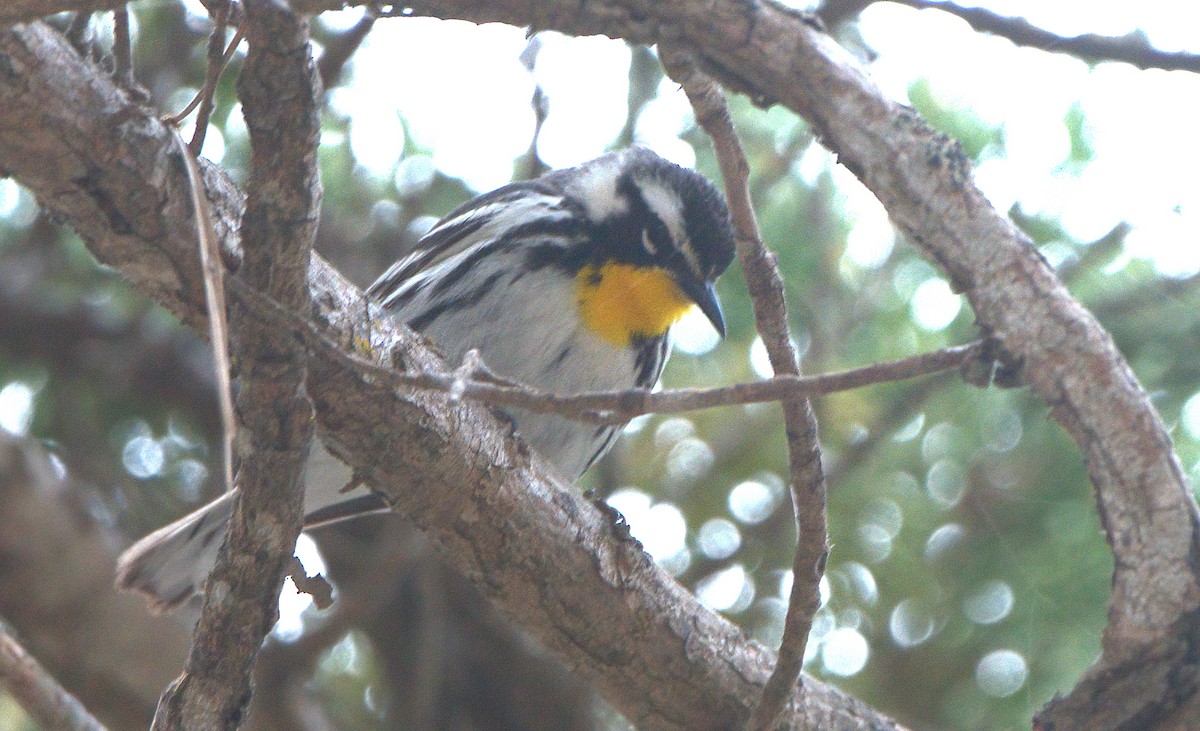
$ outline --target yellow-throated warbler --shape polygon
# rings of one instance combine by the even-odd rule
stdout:
[[[384,273],[367,293],[410,327],[435,339],[453,366],[474,348],[493,373],[543,390],[562,394],[652,386],[658,380],[669,352],[668,329],[690,308],[696,305],[723,336],[725,325],[712,285],[733,259],[734,241],[727,206],[721,193],[703,176],[667,161],[645,148],[633,148],[528,181],[513,183],[464,203],[432,227],[413,252]],[[122,587],[141,591],[161,610],[176,605],[194,593],[214,563],[236,493],[228,494],[143,539],[123,555],[117,580]],[[517,434],[573,481],[606,452],[617,437],[618,428],[509,409]],[[348,469],[316,447],[306,473],[306,507],[316,523],[378,509],[378,500],[338,496],[337,489],[348,482]]]

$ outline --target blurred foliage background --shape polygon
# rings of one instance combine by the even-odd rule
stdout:
[[[1024,390],[977,390],[947,375],[846,392],[816,402],[829,485],[832,552],[806,668],[917,729],[1020,728],[1053,693],[1067,690],[1098,653],[1111,567],[1079,452],[1040,402]],[[836,32],[889,92],[964,145],[986,193],[1030,235],[1073,292],[1108,328],[1167,422],[1188,475],[1200,474],[1200,229],[1192,172],[1200,163],[1196,140],[1178,120],[1195,120],[1196,80],[1184,72],[1146,71],[1031,51],[974,32],[949,16],[879,3]],[[334,58],[367,22],[351,12],[321,16],[312,26],[329,74],[321,158],[326,198],[318,250],[359,285],[366,285],[454,204],[506,181],[589,159],[605,150],[639,142],[715,177],[715,162],[676,87],[664,81],[652,51],[604,39],[570,39],[548,32],[526,40],[519,29],[413,20],[380,21],[344,67]],[[212,495],[217,422],[207,345],[92,259],[75,236],[49,219],[18,184],[0,179],[0,427],[43,440],[71,470],[87,478],[92,516],[133,539]],[[806,373],[826,372],[968,342],[980,336],[969,309],[936,270],[893,232],[880,206],[792,114],[732,100],[753,170],[753,189],[766,242],[778,252]],[[785,486],[786,458],[778,407],[765,405],[636,420],[616,449],[582,481],[622,511],[647,549],[708,604],[772,647],[780,638],[795,535]],[[164,114],[181,108],[202,83],[208,21],[196,3],[134,3],[136,77]],[[730,333],[719,345],[703,324],[684,322],[665,386],[726,384],[769,375],[738,270],[719,283]],[[317,663],[316,682],[325,712],[343,729],[388,727],[379,699],[386,671],[367,634],[341,636]],[[247,139],[233,90],[239,56],[222,82],[205,154],[240,179],[247,172]],[[294,642],[320,618],[300,597],[285,598],[279,641]],[[96,16],[88,36],[103,64],[113,22]],[[0,696],[0,728],[31,728],[14,704]],[[620,729],[622,720],[601,709],[597,724]]]

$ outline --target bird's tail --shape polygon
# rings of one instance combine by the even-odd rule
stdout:
[[[225,531],[236,503],[237,491],[229,491],[214,501],[142,538],[122,554],[117,565],[117,587],[143,594],[155,612],[169,611],[187,600],[200,589],[203,582],[215,564]]]
[[[239,492],[235,489],[168,525],[144,537],[124,552],[118,561],[116,583],[120,589],[143,594],[154,611],[168,611],[182,604],[203,588],[203,583],[215,564]],[[387,506],[379,496],[372,494],[348,497],[344,492],[357,481],[351,469],[327,451],[319,440],[314,440],[305,469],[305,510],[305,528],[313,528],[369,514],[387,511]]]

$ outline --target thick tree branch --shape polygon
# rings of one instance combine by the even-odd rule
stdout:
[[[334,360],[313,358],[307,383],[326,442],[441,545],[446,556],[493,600],[636,723],[647,728],[727,728],[745,722],[774,661],[772,653],[746,638],[740,629],[704,607],[609,523],[605,514],[575,492],[550,479],[542,461],[510,439],[486,408],[431,392],[400,392]],[[37,193],[41,203],[70,221],[100,259],[118,266],[131,282],[189,323],[202,323],[203,303],[184,174],[166,131],[149,111],[130,104],[122,92],[80,60],[58,35],[40,25],[0,31],[0,60],[11,73],[0,74],[0,165]],[[446,368],[426,346],[393,326],[389,318],[315,256],[309,275],[315,320],[339,343],[380,363],[442,373]],[[895,727],[893,722],[854,699],[818,681],[808,680],[798,716],[785,719],[787,728],[800,728],[801,717],[822,728]],[[205,168],[206,190],[228,264],[236,267],[240,257],[235,222],[242,203],[240,194],[218,170]]]
[[[1113,702],[1089,721],[1093,725],[1118,725],[1136,717],[1141,724],[1164,718],[1200,691],[1200,672],[1192,643],[1200,623],[1198,513],[1165,428],[1135,377],[1100,324],[1068,293],[1022,232],[995,210],[970,180],[970,166],[958,145],[882,94],[855,60],[804,17],[771,4],[662,2],[647,6],[628,0],[588,3],[545,3],[424,0],[407,4],[413,14],[549,28],[580,35],[603,34],[648,43],[666,40],[698,49],[706,68],[728,86],[750,94],[757,101],[782,103],[807,119],[824,144],[877,195],[905,236],[949,275],[954,288],[966,294],[983,329],[995,335],[1033,388],[1080,447],[1095,489],[1100,515],[1116,560],[1103,658],[1080,686],[1055,707],[1104,695]],[[308,9],[320,9],[327,0],[303,0]],[[1052,706],[1046,720],[1066,721]]]
[[[532,6],[524,0],[423,0],[409,4],[413,13],[622,37],[635,42],[666,40],[698,50],[705,68],[728,87],[748,93],[759,103],[780,102],[805,117],[826,146],[878,196],[903,234],[948,273],[955,287],[966,294],[982,327],[994,335],[1082,449],[1116,565],[1103,656],[1085,682],[1048,710],[1047,722],[1066,723],[1072,703],[1102,696],[1110,703],[1078,721],[1106,726],[1163,721],[1198,694],[1194,645],[1200,590],[1196,567],[1198,518],[1166,430],[1128,366],[1097,321],[1068,294],[1022,233],[992,208],[970,180],[969,165],[957,145],[881,94],[854,60],[803,17],[769,4],[729,2],[543,2]],[[8,62],[0,84],[0,166],[14,171],[50,208],[67,216],[98,254],[191,323],[197,321],[195,265],[162,237],[187,218],[176,199],[181,184],[164,155],[155,122],[110,93],[81,63],[51,75],[29,58],[40,42],[21,30],[0,37]],[[464,464],[431,448],[398,456],[376,475],[405,476],[400,464],[469,489],[450,493],[446,505],[421,505],[431,492],[403,496],[419,521],[488,584],[487,557],[466,558],[471,542],[442,535],[484,482],[472,482],[438,459]],[[481,449],[474,458],[496,466],[486,455],[515,459],[496,474],[475,464],[468,477],[490,474],[502,484],[525,462],[484,438],[491,431],[468,419],[430,419],[440,399],[410,397],[408,415],[457,445],[465,427]],[[629,683],[611,677],[611,663],[594,658],[579,664],[636,721],[662,707],[632,687],[647,680],[626,672]],[[338,419],[333,398],[317,406],[324,426],[343,438],[344,455],[369,461],[366,443],[351,438],[352,425]],[[710,698],[690,704],[701,726],[744,712],[744,698],[721,712]],[[658,674],[646,688],[677,688],[676,704],[686,704],[721,673],[686,690]],[[207,173],[208,195],[236,206],[237,194],[221,175]],[[581,644],[544,629],[537,633],[555,650],[579,658]],[[489,586],[489,594],[518,612],[502,589],[523,572],[518,571]],[[46,137],[87,141],[98,149],[65,151]],[[760,669],[732,680],[734,687],[761,683]],[[624,647],[635,636],[651,647],[650,637],[633,631],[607,647]],[[343,4],[325,0],[303,0],[310,11]],[[548,603],[524,615],[529,624],[538,624]],[[85,110],[110,123],[100,131]],[[558,531],[542,531],[541,538],[554,541]],[[74,100],[73,108],[61,109],[61,98]],[[26,85],[37,76],[39,95]],[[553,584],[540,576],[528,586]],[[538,473],[522,472],[536,486]]]
[[[202,612],[184,673],[162,696],[154,729],[227,729],[239,726],[250,698],[250,677],[261,643],[278,616],[278,595],[303,523],[303,469],[313,432],[313,407],[304,389],[306,362],[303,350],[291,336],[235,307],[231,312],[231,349],[240,369],[239,416],[240,495],[218,563],[207,583]],[[305,312],[311,309],[307,277],[321,196],[316,160],[319,132],[318,107],[321,91],[304,21],[271,0],[247,0],[242,25],[250,47],[238,84],[254,154],[241,230],[245,253],[239,275],[291,311]],[[219,60],[222,41],[210,44]]]

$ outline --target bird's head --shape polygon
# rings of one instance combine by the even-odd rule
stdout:
[[[726,269],[734,256],[734,235],[725,198],[703,175],[667,161],[646,148],[637,147],[602,157],[573,170],[565,189],[565,200],[576,207],[589,224],[591,248],[576,275],[578,300],[585,322],[603,337],[622,345],[638,338],[662,336],[691,307],[696,305],[723,337],[726,325],[714,288],[715,281]]]

